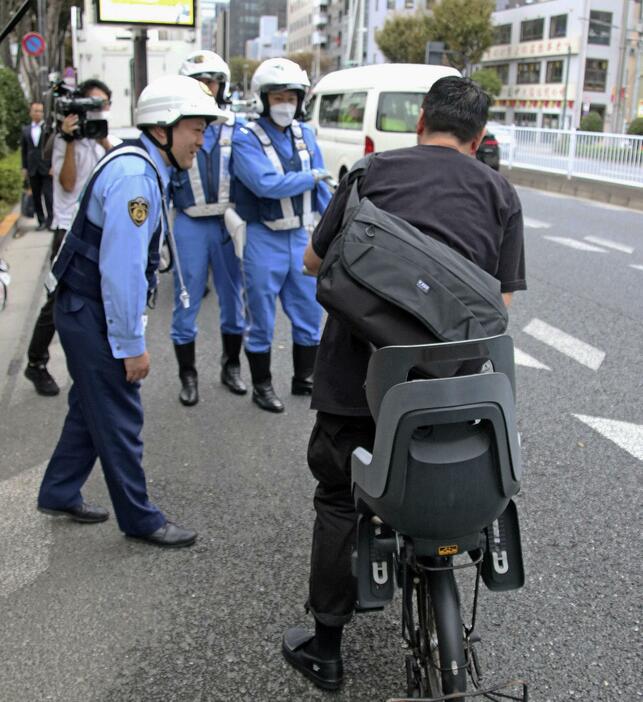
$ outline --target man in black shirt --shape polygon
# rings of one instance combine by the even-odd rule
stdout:
[[[474,158],[484,134],[490,99],[480,87],[466,78],[447,77],[436,82],[424,99],[417,127],[418,146],[377,154],[369,160],[358,186],[360,197],[368,197],[376,206],[409,222],[424,233],[448,245],[500,281],[505,304],[509,305],[513,292],[526,289],[521,204],[514,189],[503,176]],[[311,407],[318,411],[308,448],[308,464],[318,483],[314,499],[317,516],[314,525],[308,606],[315,618],[315,635],[298,627],[285,632],[282,651],[289,662],[321,688],[336,689],[342,682],[342,664],[340,653],[342,628],[352,617],[356,593],[350,563],[355,533],[356,515],[351,494],[351,453],[358,445],[372,451],[375,427],[367,405],[364,387],[370,353],[368,345],[352,334],[351,328],[331,314],[327,320],[317,356]],[[315,274],[339,229],[354,178],[351,173],[341,183],[314,234],[305,255],[305,266]]]

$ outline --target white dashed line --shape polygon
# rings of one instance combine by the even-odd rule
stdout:
[[[594,417],[578,414],[574,414],[575,417],[626,451],[639,460],[643,462],[643,425],[621,421],[598,417]]]
[[[643,265],[635,264],[630,264],[629,268],[630,267],[634,269],[643,271]]]
[[[588,243],[565,237],[548,236],[544,236],[544,238],[549,240],[574,249],[592,252],[609,253],[608,251]]]
[[[525,216],[523,220],[525,226],[530,228],[539,229],[547,229],[551,228],[551,224],[546,222],[531,218]]]
[[[534,319],[522,330],[540,341],[552,347],[561,353],[594,370],[599,369],[605,357],[604,352],[570,335],[565,332],[538,319]]]
[[[634,248],[623,244],[599,237],[589,236],[585,236],[584,238],[587,242],[615,250],[623,253],[630,254],[634,253]]]
[[[514,348],[514,356],[515,364],[521,366],[549,371],[552,369],[533,357],[517,348]]]

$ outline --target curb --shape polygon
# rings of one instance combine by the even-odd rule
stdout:
[[[12,238],[18,227],[18,223],[21,217],[20,210],[20,206],[16,205],[11,212],[4,217],[0,223],[0,250],[2,249],[6,242]]]

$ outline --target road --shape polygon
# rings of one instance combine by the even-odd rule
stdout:
[[[46,238],[30,230],[20,239],[7,243],[2,254],[12,262],[14,296],[0,318],[0,442],[0,512],[4,517],[0,548],[0,699],[4,702],[59,700],[67,702],[229,701],[288,702],[330,699],[289,669],[280,657],[280,635],[287,626],[308,621],[304,612],[314,483],[305,466],[306,443],[313,418],[305,398],[289,397],[290,355],[287,321],[280,315],[274,352],[275,385],[288,406],[284,415],[270,415],[224,390],[218,382],[217,314],[213,294],[205,300],[198,346],[202,402],[192,409],[179,406],[174,356],[168,338],[172,282],[165,276],[147,332],[154,371],[145,382],[145,463],[151,495],[171,517],[198,530],[201,538],[193,549],[168,552],[122,538],[113,519],[98,526],[82,526],[41,516],[33,509],[40,476],[58,436],[65,412],[65,393],[54,399],[38,397],[22,375],[23,355],[40,300],[36,282],[46,255]],[[480,658],[489,680],[519,676],[529,680],[532,700],[600,702],[636,698],[640,693],[640,490],[643,455],[643,214],[595,203],[520,188],[526,218],[528,292],[515,294],[510,329],[516,344],[519,419],[525,472],[519,504],[527,581],[524,589],[509,594],[482,592],[478,625],[483,640]],[[346,682],[334,701],[378,702],[405,692],[398,601],[384,612],[357,617],[346,633],[344,650]],[[110,506],[98,466],[86,486],[86,498]],[[60,345],[54,343],[51,371],[68,388]]]

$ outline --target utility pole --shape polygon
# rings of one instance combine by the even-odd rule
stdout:
[[[625,89],[624,84],[625,67],[627,59],[629,6],[629,0],[622,0],[623,4],[620,31],[620,52],[617,77],[615,102],[614,111],[612,118],[612,130],[617,133],[623,132],[624,123]]]
[[[569,44],[567,52],[567,59],[565,77],[565,83],[563,99],[563,104],[561,122],[558,128],[565,129],[566,111],[567,108],[568,94],[569,77],[571,58],[571,44]]]
[[[48,63],[47,56],[51,48],[47,45],[45,52],[38,58],[38,83],[40,94],[40,98],[43,99],[48,86]],[[43,37],[47,38],[46,23],[46,0],[37,0],[37,21],[38,33]]]
[[[148,37],[146,28],[139,28],[134,31],[133,43],[134,45],[134,102],[137,101],[141,93],[147,84],[148,80],[147,73],[147,55],[146,46]]]

